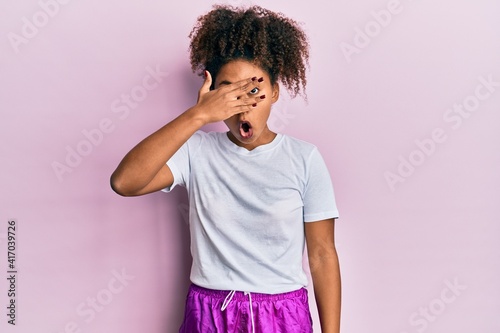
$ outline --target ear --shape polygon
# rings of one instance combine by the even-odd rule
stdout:
[[[272,90],[272,98],[271,102],[274,103],[279,99],[279,84],[277,82],[273,85]]]

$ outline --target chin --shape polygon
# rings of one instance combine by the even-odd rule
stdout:
[[[240,135],[236,136],[236,137],[238,141],[244,144],[250,144],[255,142],[257,138],[254,134],[251,138],[242,138]]]

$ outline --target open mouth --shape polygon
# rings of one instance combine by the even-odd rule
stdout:
[[[240,126],[239,128],[241,137],[246,139],[252,137],[253,135],[253,130],[251,124],[247,121],[242,121],[241,123],[240,121]]]

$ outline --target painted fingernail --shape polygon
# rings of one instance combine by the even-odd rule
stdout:
[[[251,105],[253,106],[251,107],[256,107],[257,105],[257,103],[255,103]]]
[[[252,77],[252,79],[250,80],[254,81],[258,78],[256,77]]]
[[[261,82],[265,79],[262,77],[258,79],[258,82]]]
[[[265,95],[261,95],[260,98],[261,99],[265,99],[266,96]]]

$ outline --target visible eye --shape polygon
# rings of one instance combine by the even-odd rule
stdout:
[[[253,95],[257,94],[259,91],[260,90],[256,87],[252,89],[249,93]]]

